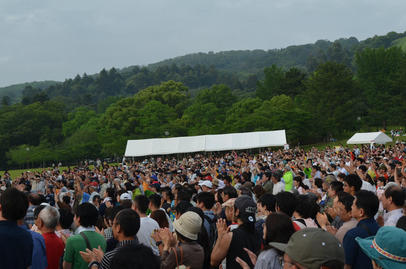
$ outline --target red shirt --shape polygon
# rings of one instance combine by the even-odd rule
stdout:
[[[42,234],[44,238],[45,242],[47,260],[48,264],[48,269],[57,269],[59,268],[60,260],[64,252],[65,245],[64,244],[61,238],[60,238],[53,232],[49,233],[44,233]]]

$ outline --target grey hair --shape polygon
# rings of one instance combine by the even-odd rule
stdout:
[[[44,224],[44,226],[51,229],[55,229],[58,223],[60,216],[59,211],[54,207],[50,206],[46,206],[45,208],[41,210],[38,217],[41,219]]]

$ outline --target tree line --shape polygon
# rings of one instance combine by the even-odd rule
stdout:
[[[320,62],[312,73],[296,67],[286,68],[274,65],[264,69],[262,80],[255,77],[244,78],[205,66],[172,65],[151,70],[139,67],[126,73],[103,69],[97,76],[82,75],[43,90],[31,87],[25,87],[21,102],[13,105],[3,104],[0,109],[0,159],[2,168],[20,166],[29,163],[36,165],[57,161],[68,162],[123,154],[127,140],[149,138],[286,129],[289,144],[308,144],[348,136],[357,130],[384,128],[389,125],[406,126],[406,107],[404,103],[406,92],[406,53],[397,47],[372,49],[367,48],[357,52],[353,60],[354,68],[349,67],[346,63],[328,60]]]

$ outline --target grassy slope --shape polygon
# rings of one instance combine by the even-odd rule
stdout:
[[[406,37],[405,37],[398,39],[393,42],[393,45],[396,46],[403,48],[401,49],[405,51],[406,51]]]

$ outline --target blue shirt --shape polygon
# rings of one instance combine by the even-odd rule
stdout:
[[[357,226],[346,233],[343,240],[343,245],[345,253],[345,264],[352,266],[352,269],[372,269],[372,264],[370,258],[368,258],[361,249],[358,244],[355,240],[356,237],[364,238],[376,235],[379,227],[376,221],[372,218],[367,218],[369,219],[364,219],[358,222]]]
[[[32,237],[33,243],[32,264],[31,269],[44,269],[48,267],[47,260],[45,243],[44,239],[42,235],[36,232],[27,229],[26,226],[22,225],[20,227],[25,229],[30,232]]]
[[[31,234],[27,231],[17,226],[17,223],[12,221],[0,221],[0,267],[6,269],[26,269],[32,264],[33,244],[33,240]]]

